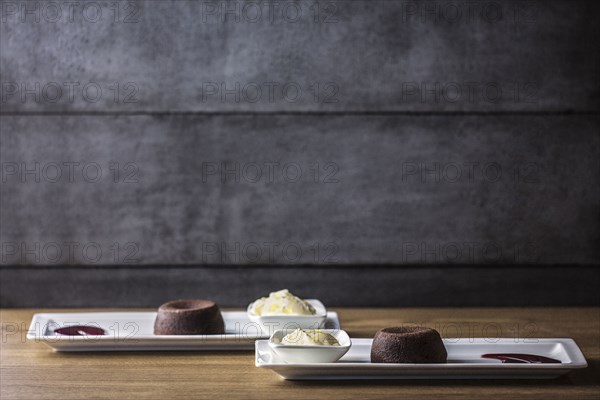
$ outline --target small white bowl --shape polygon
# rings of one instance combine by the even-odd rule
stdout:
[[[306,301],[314,307],[316,313],[312,315],[285,315],[263,316],[259,316],[251,312],[251,309],[254,303],[249,304],[247,310],[248,317],[252,322],[257,324],[265,335],[271,336],[275,331],[286,329],[293,330],[298,328],[303,329],[319,329],[324,325],[327,315],[326,307],[318,300],[314,299],[307,299]]]
[[[289,345],[281,344],[282,338],[294,330],[278,330],[271,336],[268,342],[269,347],[283,360],[289,363],[332,363],[338,361],[342,356],[348,352],[352,344],[349,336],[344,330],[324,329],[322,331],[330,334],[336,338],[340,345],[339,346],[319,345]]]

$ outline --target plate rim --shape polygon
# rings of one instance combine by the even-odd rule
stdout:
[[[115,314],[156,314],[156,312],[150,311],[119,311],[111,312],[101,311],[99,312],[70,312],[48,313],[34,313],[27,331],[26,339],[44,342],[50,344],[58,342],[72,342],[81,341],[90,343],[99,342],[115,341],[115,337],[110,335],[94,336],[90,337],[84,336],[70,336],[66,335],[62,336],[52,335],[37,335],[35,327],[36,323],[42,324],[52,316],[69,314],[70,315],[88,315],[93,314],[107,316]],[[209,342],[223,342],[243,339],[248,340],[268,339],[269,336],[261,333],[254,335],[242,335],[240,332],[211,335],[145,335],[117,338],[116,342],[133,342],[157,340],[159,341],[174,342],[187,341],[191,340]],[[332,321],[338,326],[334,329],[341,329],[341,325],[338,313],[334,311],[327,311],[326,321]],[[246,316],[246,311],[223,311],[222,314],[238,314]]]
[[[322,368],[335,370],[356,369],[372,369],[376,371],[382,369],[388,369],[402,371],[409,369],[414,370],[423,370],[472,369],[476,368],[480,369],[503,370],[521,369],[528,370],[570,370],[587,368],[588,364],[581,350],[573,338],[531,338],[543,343],[559,343],[564,345],[573,362],[556,364],[515,364],[493,363],[450,363],[416,364],[371,363],[365,362],[321,363],[268,363],[261,360],[259,354],[259,346],[264,346],[269,352],[273,352],[268,345],[268,340],[255,340],[255,367],[264,368],[275,370],[283,368],[296,368],[307,370]],[[478,341],[490,344],[485,338],[459,338],[453,339],[454,343],[464,341],[466,345],[480,344],[471,341]],[[365,345],[367,341],[372,342],[373,338],[351,338],[353,345]],[[502,341],[516,344],[513,338],[500,338],[496,343]],[[449,339],[441,339],[447,341]]]

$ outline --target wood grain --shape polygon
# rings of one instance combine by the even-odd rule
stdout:
[[[175,398],[215,399],[220,398],[269,399],[280,398],[293,399],[326,398],[330,397],[366,399],[383,398],[462,398],[597,399],[600,392],[600,308],[392,308],[380,309],[338,309],[343,327],[354,337],[370,337],[381,327],[401,324],[414,323],[437,328],[446,337],[514,337],[517,326],[521,336],[532,335],[539,337],[573,337],[585,354],[589,367],[555,380],[457,381],[341,382],[291,382],[282,380],[272,372],[253,367],[253,352],[124,352],[64,354],[52,352],[46,345],[25,340],[25,334],[32,314],[40,310],[24,309],[5,309],[1,311],[2,329],[0,398],[5,399],[71,399],[94,398],[160,399]]]

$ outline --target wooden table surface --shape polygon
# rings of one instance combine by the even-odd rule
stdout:
[[[588,368],[553,380],[440,380],[329,382],[300,382],[284,381],[271,371],[254,367],[253,351],[215,352],[118,352],[96,353],[56,353],[44,344],[27,341],[24,336],[33,313],[63,311],[59,310],[6,309],[0,311],[2,326],[0,399],[4,400],[15,399],[90,399],[94,398],[129,399],[203,399],[237,398],[250,399],[326,399],[335,397],[364,399],[381,398],[433,399],[437,398],[508,399],[600,399],[600,308],[442,308],[348,309],[338,308],[342,326],[353,337],[371,337],[379,328],[410,323],[436,328],[445,337],[573,337],[581,348],[589,364]],[[17,325],[21,331],[12,333]]]

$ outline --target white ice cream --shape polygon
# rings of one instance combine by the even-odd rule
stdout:
[[[307,330],[297,329],[287,335],[281,340],[281,344],[288,345],[308,345],[331,346],[339,346],[340,344],[334,336],[321,330]]]
[[[316,314],[316,311],[312,305],[294,295],[286,289],[284,289],[279,291],[270,293],[269,297],[264,297],[255,301],[250,309],[250,313],[259,316],[299,315],[312,315]]]

